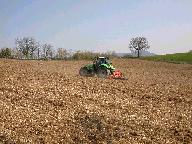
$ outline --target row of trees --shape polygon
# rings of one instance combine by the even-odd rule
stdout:
[[[41,43],[37,41],[33,38],[26,37],[22,38],[18,38],[15,40],[16,48],[17,49],[15,49],[17,53],[16,56],[19,56],[16,58],[27,59],[52,59],[57,57],[59,59],[65,59],[67,57],[67,53],[66,49],[62,48],[60,48],[55,52],[52,45],[47,43],[43,44],[39,44]],[[56,52],[56,56],[55,54]]]
[[[114,57],[114,52],[100,53],[95,53],[88,51],[78,51],[74,52],[67,50],[64,48],[59,48],[55,50],[52,45],[47,43],[43,44],[42,44],[34,39],[34,38],[29,37],[26,37],[22,38],[17,38],[15,41],[16,47],[12,49],[13,48],[4,48],[0,50],[0,58],[6,58],[25,59],[61,59],[59,60],[73,59],[77,60],[82,59],[92,59],[96,56],[102,55],[107,56],[109,57],[113,55]]]
[[[55,52],[55,50],[52,45],[47,43],[43,44],[42,44],[34,39],[34,38],[29,37],[26,37],[22,38],[18,38],[15,40],[16,48],[13,49],[5,48],[0,51],[0,57],[8,58],[27,59],[66,59],[70,58],[77,59],[90,59],[98,55],[100,55],[99,53],[87,52],[88,51],[84,52],[78,51],[72,54],[72,53],[63,48],[58,48]],[[140,56],[141,51],[148,49],[150,47],[146,38],[144,37],[138,37],[131,39],[129,46],[130,49],[132,53],[137,53],[137,57],[141,57]],[[114,56],[114,52],[109,52],[107,53],[101,55]]]
[[[14,48],[4,48],[0,49],[0,58],[8,58],[25,59],[65,59],[69,56],[67,50],[63,48],[59,48],[56,50],[54,49],[52,45],[47,43],[43,44],[42,44],[34,39],[34,38],[29,37],[26,37],[22,38],[17,38],[15,41],[16,47]]]

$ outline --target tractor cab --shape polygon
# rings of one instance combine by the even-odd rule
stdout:
[[[112,64],[109,62],[109,58],[107,57],[96,57],[94,61],[93,62],[94,65],[98,66],[102,64]]]

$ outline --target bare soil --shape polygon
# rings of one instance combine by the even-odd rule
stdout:
[[[137,60],[112,59],[112,61],[115,67],[123,72],[128,77],[127,81],[118,80],[100,79],[96,77],[82,77],[78,75],[78,70],[88,61],[34,61],[12,60],[0,59],[0,144],[7,143],[94,143],[102,143],[110,144],[121,143],[192,143],[192,65],[182,64],[175,64]]]

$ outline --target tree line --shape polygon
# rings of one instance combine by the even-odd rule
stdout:
[[[55,50],[51,44],[47,43],[42,44],[38,41],[35,39],[31,37],[24,37],[22,38],[17,38],[15,39],[15,43],[16,47],[12,49],[13,48],[6,48],[0,49],[0,58],[6,58],[25,59],[45,59],[43,60],[52,59],[58,59],[62,60],[73,59],[77,60],[82,59],[92,59],[96,56],[101,55],[110,57],[114,57],[115,56],[115,52],[100,53],[95,53],[88,51],[81,51],[71,52],[64,48],[59,48]],[[150,48],[147,38],[143,37],[134,37],[136,38],[132,38],[130,42],[128,47],[133,55],[126,55],[129,57],[133,57],[135,56],[140,57],[143,51],[145,51]]]
[[[43,44],[31,37],[24,37],[22,38],[17,38],[15,39],[15,43],[16,47],[14,48],[4,48],[0,49],[0,58],[4,58],[23,59],[35,59],[46,60],[50,59],[54,60],[66,60],[70,59],[74,60],[87,59],[92,59],[97,56],[102,55],[107,56],[109,57],[114,56],[114,52],[98,53],[96,53],[88,51],[79,51],[73,52],[64,48],[59,48],[55,49],[52,44],[46,43]]]

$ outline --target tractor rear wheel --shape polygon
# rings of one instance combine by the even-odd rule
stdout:
[[[82,76],[87,76],[88,75],[88,71],[86,67],[81,67],[79,71],[79,74]]]
[[[108,69],[104,68],[99,68],[97,72],[97,76],[100,78],[107,78],[109,76],[110,72]]]
[[[90,71],[85,67],[81,67],[79,71],[79,75],[81,76],[85,76],[92,77],[95,75],[94,72]]]

